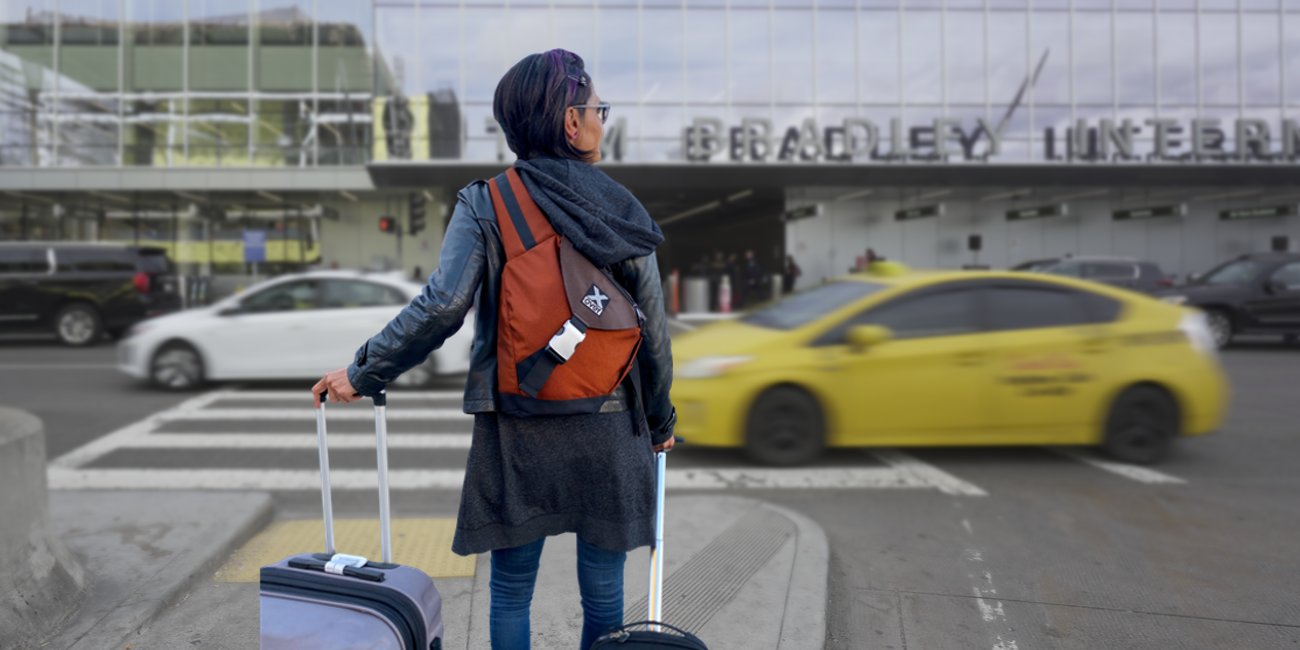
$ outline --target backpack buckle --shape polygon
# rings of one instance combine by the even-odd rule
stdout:
[[[573,354],[578,344],[585,340],[585,327],[581,328],[572,319],[566,321],[559,331],[553,336],[548,345],[549,352],[561,363],[565,363]]]

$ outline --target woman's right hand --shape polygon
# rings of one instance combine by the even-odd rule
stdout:
[[[320,394],[328,391],[328,397],[332,403],[347,403],[358,400],[362,397],[355,392],[347,376],[347,368],[342,368],[326,374],[312,389],[316,408],[320,407]]]

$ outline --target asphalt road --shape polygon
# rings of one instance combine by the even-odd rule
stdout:
[[[1182,442],[1158,471],[1186,483],[1145,483],[1042,448],[903,450],[923,465],[985,493],[981,496],[930,489],[739,489],[737,493],[794,508],[818,521],[828,534],[832,550],[827,648],[975,648],[1300,648],[1300,565],[1293,548],[1300,526],[1300,430],[1300,348],[1259,342],[1236,346],[1222,355],[1234,388],[1233,408],[1223,433]],[[32,411],[47,421],[49,457],[55,459],[155,413],[175,412],[201,393],[171,394],[154,391],[114,371],[111,345],[76,351],[44,342],[0,342],[0,403]],[[85,466],[107,471],[119,468],[183,468],[200,473],[231,465],[250,471],[310,471],[312,450],[165,449],[124,447],[99,456]],[[394,492],[394,515],[455,515],[455,489],[414,488]],[[307,387],[284,383],[246,385],[231,400],[258,398],[258,405],[296,405],[293,392]],[[414,450],[395,455],[394,468],[453,467],[464,450]],[[732,453],[684,448],[671,459],[678,467],[745,468]],[[276,490],[280,516],[318,516],[319,500],[312,489]],[[354,490],[334,494],[341,517],[372,514],[374,491]],[[821,467],[883,467],[881,460],[853,450],[830,454]],[[214,430],[193,412],[164,430],[175,435]],[[336,454],[337,463],[360,470],[374,466],[361,451]],[[430,426],[457,428],[456,423],[394,423],[394,432]],[[367,425],[361,418],[337,430],[361,434]],[[429,397],[444,407],[455,399]]]

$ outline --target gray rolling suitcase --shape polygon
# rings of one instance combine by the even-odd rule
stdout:
[[[260,570],[260,645],[263,650],[313,649],[320,650],[440,650],[443,633],[440,596],[431,578],[418,569],[393,564],[389,509],[385,410],[386,396],[382,393],[374,399],[381,527],[382,563],[335,552],[325,415],[325,395],[317,412],[317,423],[325,533],[325,553],[295,555]]]

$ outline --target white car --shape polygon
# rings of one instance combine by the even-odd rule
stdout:
[[[119,346],[119,369],[134,377],[151,380],[157,386],[177,390],[193,388],[209,380],[280,379],[319,380],[325,373],[349,365],[357,349],[380,330],[422,291],[423,285],[395,276],[343,271],[324,271],[278,277],[207,307],[176,313],[137,324]],[[473,331],[470,315],[463,326],[424,362],[395,381],[398,386],[418,387],[427,385],[439,374],[468,373]]]

